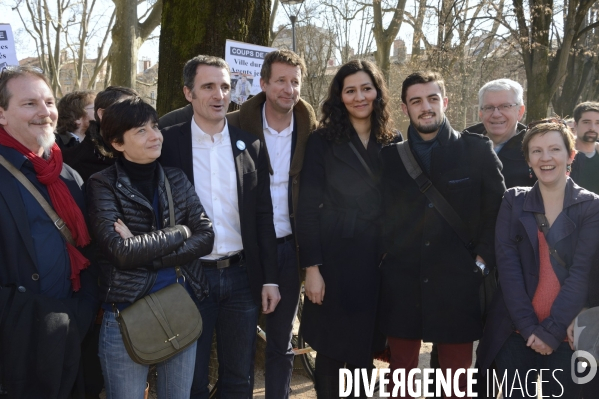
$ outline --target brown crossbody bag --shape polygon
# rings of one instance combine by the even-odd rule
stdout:
[[[155,364],[164,361],[182,351],[196,341],[201,335],[203,326],[201,316],[196,305],[182,284],[178,282],[179,278],[183,277],[179,266],[175,266],[178,281],[160,290],[145,296],[123,310],[119,311],[113,306],[126,350],[133,361],[140,364]],[[164,178],[168,200],[170,227],[175,225],[174,207],[170,185],[165,175]]]

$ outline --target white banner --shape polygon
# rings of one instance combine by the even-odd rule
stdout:
[[[16,51],[14,43],[14,39],[12,31],[10,24],[0,24],[0,71],[2,71],[5,67],[10,65],[15,66],[19,65],[16,54]]]
[[[242,104],[251,95],[255,95],[261,92],[260,83],[260,72],[265,55],[270,52],[276,50],[276,48],[272,48],[230,40],[226,40],[225,61],[229,64],[231,71],[231,100],[238,104]]]

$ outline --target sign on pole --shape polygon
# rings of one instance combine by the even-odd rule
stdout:
[[[18,66],[19,64],[17,59],[16,52],[12,30],[10,24],[4,24],[0,23],[0,72],[7,66]]]
[[[250,44],[231,40],[226,40],[225,61],[229,64],[231,71],[231,100],[238,104],[242,104],[251,95],[255,95],[261,92],[260,83],[260,72],[265,55],[270,52],[277,49],[273,48]]]

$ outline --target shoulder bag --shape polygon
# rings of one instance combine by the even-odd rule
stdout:
[[[423,171],[409,148],[408,139],[396,144],[397,149],[401,160],[409,175],[414,179],[420,190],[425,195],[462,241],[467,249],[472,250],[475,246],[474,241],[470,236],[466,225],[458,214],[437,189]],[[480,289],[481,313],[485,316],[493,296],[497,288],[497,276],[493,273],[489,273],[489,268],[480,268],[484,279]]]
[[[125,348],[132,360],[140,364],[155,364],[164,361],[182,351],[198,339],[202,332],[202,319],[196,305],[182,284],[177,281],[182,276],[180,266],[176,266],[177,282],[154,293],[145,296],[123,310],[119,312],[113,303]],[[170,223],[171,227],[175,225],[174,208],[171,191],[168,179],[164,176],[168,199]]]

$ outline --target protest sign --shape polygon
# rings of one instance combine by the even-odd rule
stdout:
[[[16,54],[14,43],[14,39],[12,31],[10,24],[4,24],[0,23],[0,71],[2,71],[5,67],[10,65],[15,66],[19,65]]]
[[[260,83],[260,72],[265,55],[270,52],[277,49],[230,40],[226,40],[225,59],[229,65],[231,70],[231,100],[237,104],[241,104],[247,99],[249,95],[255,95],[261,92]]]

